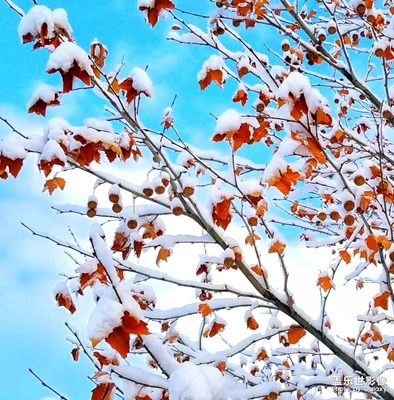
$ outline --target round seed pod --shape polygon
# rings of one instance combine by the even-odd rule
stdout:
[[[96,209],[92,208],[88,208],[86,215],[90,218],[92,218],[96,216]]]
[[[154,191],[154,188],[151,182],[147,181],[145,181],[142,185],[142,190],[145,195],[149,197],[153,195]]]
[[[353,182],[358,186],[362,186],[365,182],[365,177],[361,175],[357,175],[353,178]]]
[[[96,196],[92,195],[90,196],[89,196],[87,205],[89,209],[96,209],[98,204],[98,200],[97,200]]]
[[[345,201],[343,206],[345,210],[349,212],[350,211],[354,209],[355,205],[354,201],[352,200],[347,200]]]
[[[350,214],[348,214],[344,217],[344,221],[345,225],[350,226],[351,226],[355,223],[355,219],[354,215]]]
[[[112,207],[113,212],[118,213],[120,213],[122,211],[123,207],[121,203],[114,203]]]

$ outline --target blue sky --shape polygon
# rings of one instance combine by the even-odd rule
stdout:
[[[86,377],[93,372],[91,366],[82,358],[76,366],[70,355],[71,345],[65,338],[69,335],[63,323],[68,311],[57,308],[52,298],[52,288],[61,280],[60,273],[71,270],[73,266],[63,252],[45,241],[32,236],[20,223],[23,222],[38,229],[63,236],[73,221],[70,217],[57,217],[49,209],[51,201],[62,200],[61,195],[50,199],[46,193],[40,193],[44,179],[37,173],[34,156],[25,165],[17,181],[12,178],[0,183],[0,349],[4,366],[0,375],[0,399],[50,399],[52,394],[27,372],[30,367],[48,383],[70,399],[87,399],[93,386]],[[161,20],[155,29],[144,23],[143,16],[136,8],[136,2],[119,0],[107,0],[104,7],[95,2],[67,2],[66,7],[77,43],[86,49],[95,37],[109,47],[108,64],[113,68],[124,58],[126,73],[135,66],[147,67],[155,88],[153,98],[146,102],[143,112],[146,122],[157,128],[164,108],[177,96],[174,115],[185,136],[194,144],[211,136],[215,123],[209,112],[220,114],[226,107],[218,101],[219,88],[213,87],[206,89],[210,96],[200,92],[196,76],[208,53],[206,49],[181,45],[164,39],[171,25],[170,21]],[[39,131],[45,122],[42,117],[26,114],[26,104],[37,85],[44,82],[60,87],[60,77],[44,73],[48,55],[44,50],[32,52],[31,45],[21,45],[16,31],[20,17],[1,1],[0,6],[2,61],[0,65],[0,114],[22,131]],[[80,92],[76,95],[63,97],[63,107],[49,110],[48,118],[61,114],[73,124],[81,124],[84,118],[104,116],[102,104],[88,102],[87,94]],[[49,8],[63,7],[64,1],[40,1]],[[22,0],[14,2],[26,11],[31,7],[32,1]],[[0,138],[11,131],[4,125],[0,125]],[[88,227],[82,224],[81,233],[86,233]],[[88,103],[89,115],[80,110],[86,111]]]

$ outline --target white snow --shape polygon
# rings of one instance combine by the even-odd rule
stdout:
[[[57,159],[66,164],[67,158],[62,148],[59,144],[59,143],[52,139],[49,139],[44,146],[43,150],[40,156],[40,160],[46,161],[50,161],[54,159]]]
[[[68,72],[74,65],[76,62],[81,69],[86,71],[89,75],[93,75],[93,73],[88,55],[81,47],[72,42],[62,42],[50,55],[46,67],[46,71],[59,70],[64,72]]]
[[[223,82],[224,81],[226,80],[228,75],[226,71],[225,70],[225,65],[224,60],[220,57],[216,55],[211,55],[203,64],[203,65],[197,76],[198,81],[204,80],[208,72],[209,71],[218,70],[222,71]]]
[[[58,93],[57,89],[46,84],[40,84],[36,89],[34,92],[27,105],[29,107],[36,103],[39,99],[43,100],[45,103],[49,103],[55,100],[56,96],[57,92]]]
[[[196,365],[190,362],[184,362],[172,373],[169,379],[169,392],[170,400],[228,400],[227,389],[224,379],[220,371],[216,367],[205,365]]]
[[[138,91],[138,92],[142,92],[146,94],[149,98],[152,95],[153,85],[151,80],[146,72],[142,69],[138,67],[134,67],[136,68],[133,68],[130,74],[130,78],[132,79],[133,83],[132,85],[134,89]]]
[[[48,8],[48,7],[40,5],[35,5],[29,10],[27,14],[23,16],[19,24],[18,29],[19,36],[22,38],[29,33],[34,36],[40,35],[43,24],[46,24],[48,29],[48,37],[51,38],[54,36],[54,31],[55,27],[64,29],[70,36],[72,32],[71,26],[69,24],[67,14],[65,10],[60,8],[53,11]]]
[[[221,133],[225,133],[231,131],[236,131],[240,128],[242,121],[242,116],[237,111],[233,109],[228,109],[230,110],[227,110],[219,116],[216,122],[215,130],[215,134]]]
[[[12,135],[8,135],[3,138],[0,142],[0,154],[1,154],[12,160],[21,159],[25,159],[27,155],[27,153],[24,147],[16,136]]]

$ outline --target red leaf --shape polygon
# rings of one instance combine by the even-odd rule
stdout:
[[[62,190],[64,189],[66,181],[62,178],[56,177],[55,178],[47,180],[44,185],[44,189],[49,191],[49,193],[51,196],[55,189],[59,188]]]
[[[147,323],[134,317],[135,316],[131,315],[126,311],[122,318],[122,324],[114,329],[104,340],[114,349],[125,359],[130,349],[130,334],[141,335],[146,335],[150,333],[147,327]]]
[[[113,356],[114,357],[109,357],[102,353],[98,351],[95,351],[94,350],[93,355],[99,362],[101,367],[103,367],[105,365],[111,365],[118,366],[119,364],[119,362],[117,358]]]
[[[48,73],[51,74],[56,72],[60,72],[63,82],[63,93],[69,93],[73,88],[73,84],[74,78],[78,78],[87,85],[90,85],[91,81],[90,76],[87,71],[81,68],[78,63],[74,60],[73,66],[69,70],[65,71],[58,69],[52,69],[48,70]]]
[[[204,332],[204,336],[207,337],[212,337],[219,333],[220,332],[225,328],[225,324],[219,323],[215,321],[209,330]]]
[[[49,106],[56,106],[60,105],[60,102],[58,98],[58,93],[54,93],[54,98],[52,101],[46,102],[42,99],[40,98],[35,101],[28,109],[28,113],[35,113],[39,115],[45,116],[46,114],[46,108]]]
[[[278,240],[275,241],[275,242],[270,245],[268,252],[271,253],[275,253],[275,252],[279,254],[283,254],[284,251],[287,245]]]
[[[40,170],[44,171],[45,176],[47,177],[51,172],[54,165],[64,166],[64,162],[62,160],[55,158],[49,161],[45,160],[41,160],[38,166]]]
[[[252,330],[254,330],[258,329],[259,325],[255,318],[252,316],[251,316],[247,318],[247,327]]]
[[[308,109],[305,98],[303,94],[301,94],[299,98],[294,101],[293,107],[290,113],[293,118],[297,121],[299,121],[303,115],[307,113],[309,109]]]
[[[351,257],[348,251],[344,250],[343,250],[339,251],[339,253],[340,257],[344,260],[346,264],[349,264],[351,260]]]
[[[74,361],[77,362],[79,358],[79,347],[75,347],[77,348],[73,348],[71,352],[71,354],[73,358]]]
[[[92,395],[91,400],[112,400],[115,393],[116,388],[115,383],[111,382],[107,383],[100,383],[96,388],[92,390]]]
[[[374,296],[374,306],[383,308],[384,310],[388,310],[388,300],[390,296],[390,295],[389,291],[384,291],[384,292],[377,296]]]
[[[248,98],[247,91],[246,93],[243,89],[239,89],[235,94],[233,98],[233,102],[242,102],[240,103],[244,106],[245,105]]]
[[[232,197],[230,198],[223,197],[220,202],[214,204],[213,207],[212,217],[216,225],[223,228],[224,229],[226,229],[232,219],[231,206]]]
[[[152,25],[152,28],[157,23],[159,15],[163,9],[174,9],[175,5],[169,0],[154,0],[153,5],[149,6],[141,6],[138,8],[142,11],[147,11],[147,18],[148,22]]]
[[[0,154],[0,177],[5,180],[8,176],[8,174],[6,171],[7,167],[9,172],[15,179],[19,173],[24,161],[25,160],[17,158],[15,159],[11,159],[5,156]]]

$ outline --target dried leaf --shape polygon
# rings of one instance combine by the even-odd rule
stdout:
[[[349,264],[351,260],[351,257],[348,251],[346,250],[343,250],[339,251],[339,253],[340,257],[344,260],[346,264]]]
[[[92,395],[91,400],[113,400],[113,399],[115,395],[116,388],[115,383],[111,382],[107,382],[105,383],[101,383],[95,387],[92,391]]]
[[[200,86],[201,90],[203,90],[213,81],[215,81],[220,88],[224,82],[225,83],[224,75],[222,70],[219,69],[211,70],[210,69],[206,71],[206,74],[204,78],[199,81]]]
[[[331,279],[328,275],[324,275],[324,276],[319,277],[317,281],[317,286],[319,286],[326,292],[330,289],[335,287]]]
[[[292,325],[289,330],[288,333],[288,342],[291,344],[296,344],[306,333],[304,329],[297,325]]]
[[[55,190],[59,188],[62,190],[64,189],[66,183],[64,179],[59,177],[55,177],[55,178],[47,180],[44,185],[44,190],[48,190],[48,191],[51,196],[54,191]]]
[[[123,316],[121,325],[115,328],[104,340],[124,358],[126,358],[130,350],[130,334],[141,335],[146,335],[150,334],[150,333],[147,327],[147,323],[137,318],[130,314],[126,311]]]
[[[254,330],[258,329],[259,325],[255,318],[253,316],[249,316],[247,319],[246,324],[247,322],[247,327],[252,330]]]
[[[169,0],[155,0],[148,6],[142,5],[138,8],[142,11],[146,11],[147,13],[147,21],[153,26],[151,27],[155,26],[158,20],[159,16],[162,11],[162,10],[169,9],[174,9],[174,4]]]
[[[384,309],[384,310],[388,310],[388,300],[390,296],[389,290],[388,292],[387,290],[380,294],[381,295],[374,296],[373,301],[374,299],[374,307],[380,307]]]
[[[279,190],[285,195],[289,193],[293,185],[295,185],[301,176],[299,172],[292,170],[290,166],[287,166],[286,172],[279,171],[275,176],[268,180],[268,186],[275,186]]]
[[[287,245],[278,240],[275,240],[270,246],[268,252],[270,253],[274,253],[283,254],[284,251]]]
[[[166,263],[168,258],[171,254],[171,251],[168,249],[164,247],[161,247],[158,253],[156,260],[156,265],[159,265],[160,261],[166,261]]]
[[[212,313],[212,309],[211,308],[208,304],[204,303],[203,303],[199,305],[198,310],[204,317],[206,317]]]
[[[76,309],[76,308],[72,299],[69,293],[65,293],[61,292],[56,294],[55,299],[57,302],[59,307],[64,307],[69,310],[71,314],[75,313]]]
[[[226,229],[228,226],[232,219],[231,207],[231,203],[233,199],[233,197],[228,198],[224,197],[223,197],[220,202],[216,203],[213,206],[212,217],[216,225],[224,229]]]

